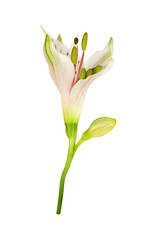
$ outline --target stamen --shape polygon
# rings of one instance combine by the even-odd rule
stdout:
[[[87,70],[87,74],[86,77],[90,76],[91,74],[92,76],[92,69],[88,69],[90,70]]]
[[[78,45],[77,47],[77,60],[78,58]],[[76,69],[76,64],[74,64],[74,68]]]
[[[78,45],[77,47],[77,60],[78,58]]]
[[[88,37],[88,33],[86,32],[85,32],[82,39],[81,46],[83,51],[85,51],[87,46]]]
[[[97,66],[92,69],[92,74],[95,74],[99,72],[103,69],[103,66],[101,65],[99,65]]]
[[[74,40],[74,44],[77,45],[78,44],[78,40],[77,36]]]
[[[83,52],[81,60],[79,67],[77,78],[76,82],[80,81],[79,80],[80,75],[82,66],[83,64],[84,55],[84,51],[86,50],[88,38],[88,34],[89,33],[85,32],[82,39],[81,45]]]
[[[70,93],[75,83],[75,77],[74,75],[73,81],[71,85],[70,91]]]
[[[79,80],[81,70],[83,62],[84,56],[84,50],[82,56],[80,63],[78,72],[77,77],[77,78],[76,82],[80,81]]]
[[[80,77],[81,74],[81,78],[84,79],[86,76],[86,72],[85,68],[83,71],[82,68],[84,56],[84,51],[85,51],[87,46],[88,36],[87,32],[85,32],[82,39],[81,46],[83,51],[81,59],[81,61],[78,61],[79,67],[77,75],[77,77],[75,78],[75,76],[72,84],[72,87],[79,81]],[[73,64],[74,64],[74,68],[76,71],[76,64],[78,57],[78,45],[77,48],[74,46],[72,50],[72,51],[71,55],[71,59]],[[77,44],[78,42],[78,38],[75,38],[74,40],[74,44]],[[74,54],[73,52],[73,51],[77,53]],[[75,57],[73,56],[72,55],[73,54],[75,55]],[[81,69],[82,71],[82,76],[81,73]],[[77,49],[75,50],[73,50],[73,49]],[[75,82],[75,79],[77,80]],[[75,58],[75,62],[74,60]]]
[[[71,53],[71,60],[73,64],[76,64],[77,60],[77,48],[74,46]]]
[[[80,79],[85,79],[86,77],[86,70],[87,69],[83,68],[82,67],[80,75]]]

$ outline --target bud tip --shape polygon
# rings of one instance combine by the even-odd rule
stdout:
[[[47,33],[42,26],[40,26],[45,34],[47,34]]]
[[[57,38],[58,41],[62,42],[62,38],[60,34],[59,34]]]

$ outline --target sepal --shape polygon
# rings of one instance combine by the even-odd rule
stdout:
[[[77,128],[78,124],[76,123],[68,123],[70,124],[65,124],[65,130],[68,138],[70,139],[74,139],[75,142],[77,135]]]

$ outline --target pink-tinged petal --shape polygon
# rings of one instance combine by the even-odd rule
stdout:
[[[91,84],[94,80],[102,75],[106,72],[112,67],[113,63],[113,59],[111,58],[104,67],[101,71],[93,75],[92,75],[85,79],[80,79],[74,86],[71,91],[70,97],[71,105],[73,111],[73,115],[75,115],[75,118],[79,118],[82,108],[85,96],[88,89]]]
[[[48,35],[46,35],[44,46],[44,51],[46,59],[48,63],[51,76],[54,81],[60,92],[61,96],[65,96],[63,97],[68,98],[73,80],[74,76],[74,67],[71,61],[70,57],[65,54],[66,50],[67,50],[65,45],[62,43],[56,40],[52,40],[52,38]],[[58,47],[59,51],[62,49],[62,53],[58,52],[57,49]]]
[[[110,38],[109,42],[106,46],[102,51],[98,51],[91,56],[84,64],[84,66],[86,69],[87,70],[95,67],[99,65],[105,66],[108,63],[112,56],[113,52],[113,40],[114,39]]]
[[[57,52],[65,55],[69,55],[69,50],[67,46],[62,42],[54,38],[52,38],[52,41],[53,45],[57,51]]]

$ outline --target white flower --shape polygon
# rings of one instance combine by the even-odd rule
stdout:
[[[111,38],[105,48],[101,51],[96,52],[91,58],[84,63],[84,56],[88,37],[87,33],[84,34],[82,40],[82,48],[83,52],[81,58],[78,54],[78,48],[77,44],[78,40],[77,38],[74,39],[74,43],[71,48],[67,48],[63,43],[60,34],[57,39],[53,38],[45,32],[46,35],[43,50],[44,48],[44,54],[48,64],[51,76],[59,91],[61,96],[63,112],[65,124],[77,124],[79,120],[85,96],[88,88],[93,81],[95,79],[99,77],[104,73],[111,68],[113,61],[112,57],[113,49],[113,39]]]
[[[61,176],[60,182],[58,202],[57,209],[57,214],[61,213],[65,179],[75,153],[80,145],[85,141],[93,137],[99,137],[104,135],[113,129],[116,123],[116,119],[104,117],[96,119],[90,126],[82,135],[81,139],[80,139],[76,145],[77,127],[81,112],[85,96],[88,88],[93,81],[107,71],[111,67],[113,62],[112,58],[113,48],[113,39],[111,38],[105,48],[101,51],[96,52],[88,61],[84,62],[84,58],[85,52],[87,46],[88,34],[84,33],[81,44],[82,50],[82,56],[78,56],[78,38],[75,38],[71,48],[67,48],[63,43],[60,34],[57,39],[53,38],[44,31],[46,35],[43,50],[44,50],[44,54],[48,64],[51,76],[59,91],[61,96],[62,106],[67,135],[69,139],[69,147],[68,151],[67,160]]]

